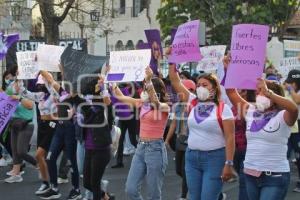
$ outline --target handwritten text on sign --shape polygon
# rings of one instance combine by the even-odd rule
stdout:
[[[269,28],[268,26],[251,24],[241,24],[233,26],[231,45],[231,62],[226,77],[225,88],[255,89],[256,87],[257,78],[261,77],[263,72],[264,65],[266,52],[266,47],[268,38]]]
[[[60,58],[61,56],[64,51],[65,47],[57,46],[53,45],[49,45],[39,44],[37,51],[39,69],[54,72],[60,72],[59,66],[60,62]]]
[[[0,92],[0,136],[7,123],[11,117],[13,113],[14,113],[19,102],[14,100],[13,100],[3,92]]]
[[[222,60],[224,56],[226,50],[226,46],[224,45],[218,45],[214,46],[210,46],[202,47],[200,49],[201,54],[203,57],[202,59],[197,66],[197,70],[199,71],[203,70],[204,71],[208,71],[217,70],[218,67],[221,62],[222,64]]]
[[[278,69],[280,74],[281,74],[284,79],[287,78],[288,74],[290,70],[295,69],[300,70],[300,62],[298,58],[299,57],[287,57],[289,58],[285,58],[280,61],[280,64]]]
[[[109,73],[106,78],[107,83],[108,82],[123,82],[138,81],[142,81],[145,77],[145,68],[150,65],[151,55],[151,50],[149,49],[145,49],[141,50],[120,51],[116,51],[110,52],[110,64],[111,68]]]
[[[35,79],[37,76],[39,72],[39,70],[36,59],[37,54],[36,51],[27,51],[23,52],[16,52],[18,66],[18,70],[19,74],[18,75],[18,79]]]
[[[198,20],[194,20],[181,25],[178,27],[174,40],[172,44],[172,53],[169,57],[169,62],[175,63],[180,64],[178,63],[189,62],[197,62],[201,60],[201,56],[199,48],[199,31],[200,21]]]

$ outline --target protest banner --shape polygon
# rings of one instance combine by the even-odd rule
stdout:
[[[110,64],[111,68],[106,78],[106,82],[121,82],[142,81],[145,77],[145,68],[150,65],[151,55],[151,50],[149,49],[143,49],[145,50],[141,50],[119,51],[114,51],[110,52]]]
[[[50,45],[40,44],[37,49],[37,59],[38,65],[40,70],[43,70],[53,72],[60,72],[59,66],[60,62],[60,58],[65,48],[60,46]]]
[[[197,67],[197,71],[210,71],[217,70],[218,67],[221,63],[222,65],[222,60],[224,56],[226,50],[226,46],[224,45],[217,45],[215,46],[211,46],[201,47],[200,50],[202,56],[203,56],[202,60],[198,63]]]
[[[5,57],[7,53],[9,48],[11,47],[13,43],[17,42],[19,39],[19,34],[3,35],[2,31],[1,33],[0,31],[0,60],[1,60]]]
[[[15,100],[13,100],[3,92],[0,92],[0,135],[1,135],[3,130],[5,127],[7,123],[10,119],[12,115],[15,111],[19,102]]]
[[[17,52],[18,73],[17,79],[36,79],[37,76],[39,72],[39,70],[36,59],[37,57],[37,52],[35,51],[27,51],[23,52]]]
[[[241,24],[233,26],[231,44],[231,62],[229,65],[225,82],[225,88],[253,89],[257,89],[256,88],[257,79],[262,76],[263,71],[265,62],[266,48],[268,38],[269,28],[268,26],[252,24]]]
[[[288,58],[283,58],[280,62],[280,64],[278,68],[279,73],[281,74],[283,79],[285,80],[287,77],[290,70],[295,69],[300,70],[300,62],[298,58],[299,57],[286,57]]]
[[[151,57],[150,66],[154,74],[158,75],[160,59],[161,61],[163,54],[163,52],[161,44],[160,31],[156,29],[150,29],[144,31],[149,45],[150,45],[151,51]]]
[[[202,57],[200,52],[199,45],[199,28],[200,22],[199,20],[195,20],[186,23],[179,26],[175,35],[175,37],[172,44],[172,52],[170,56],[169,57],[169,62],[179,64],[185,62],[196,62],[200,61]]]
[[[64,80],[69,82],[72,83],[73,89],[77,89],[77,85],[80,84],[79,89],[83,92],[90,82],[98,78],[94,76],[89,78],[85,78],[84,80],[79,80],[79,76],[82,75],[86,75],[91,74],[100,73],[101,71],[102,66],[106,63],[107,59],[107,57],[103,56],[96,56],[90,55],[86,53],[74,50],[73,50],[71,46],[70,46],[65,49],[65,50],[61,56],[62,71],[63,77]]]
[[[299,55],[300,51],[300,41],[290,40],[284,40],[284,57],[297,57]]]

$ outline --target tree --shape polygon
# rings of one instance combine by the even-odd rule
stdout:
[[[300,0],[221,0],[223,1],[215,0],[163,0],[164,6],[159,9],[157,17],[161,26],[164,39],[170,34],[172,26],[173,28],[189,20],[200,19],[201,21],[205,21],[208,28],[207,34],[211,36],[211,44],[228,44],[230,40],[232,25],[240,23],[247,23],[268,24],[272,29],[272,33],[280,37],[281,38],[284,34],[291,19],[299,8],[300,4]]]

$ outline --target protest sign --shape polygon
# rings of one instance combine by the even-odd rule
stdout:
[[[40,44],[37,49],[37,58],[39,69],[42,70],[53,72],[60,72],[59,66],[60,62],[60,58],[65,48],[60,46],[50,45]]]
[[[8,50],[12,45],[14,43],[18,41],[19,39],[19,34],[3,35],[2,31],[1,33],[0,31],[0,60],[2,60],[6,55]]]
[[[283,79],[285,80],[287,77],[290,70],[295,69],[300,70],[300,62],[298,58],[299,57],[290,57],[286,58],[283,58],[280,62],[280,64],[278,68],[279,73],[281,74]]]
[[[7,123],[10,119],[12,115],[15,111],[19,102],[15,100],[13,100],[3,92],[0,92],[0,135],[1,135],[3,130],[5,127]]]
[[[143,49],[145,50],[141,50],[119,51],[114,51],[110,52],[110,64],[111,68],[106,78],[106,82],[121,82],[142,81],[145,77],[145,68],[150,65],[151,55],[151,50],[149,49]]]
[[[179,64],[185,62],[198,62],[202,57],[200,53],[199,44],[199,28],[200,22],[199,20],[195,20],[186,23],[179,26],[175,35],[175,37],[172,44],[172,52],[170,56],[169,57],[169,62]]]
[[[262,76],[263,71],[265,62],[267,40],[268,40],[269,26],[250,24],[241,24],[233,26],[232,36],[231,43],[231,62],[228,69],[225,84],[225,88],[253,89],[257,89],[256,88],[257,79]]]
[[[300,41],[290,40],[284,40],[284,56],[287,57],[295,57],[299,55],[300,51]]]
[[[18,79],[36,79],[37,76],[39,72],[39,70],[36,59],[37,57],[37,52],[35,51],[26,51],[24,52],[17,52],[17,56],[18,70]]]
[[[87,87],[91,80],[98,79],[94,76],[89,79],[90,78],[85,78],[84,81],[79,80],[79,76],[81,75],[85,75],[99,73],[101,72],[102,65],[103,66],[107,59],[105,56],[96,56],[90,55],[86,53],[74,50],[73,50],[71,46],[70,46],[65,49],[65,50],[61,56],[61,62],[62,66],[63,78],[64,80],[69,82],[72,83],[73,89],[77,89],[77,84],[80,83],[80,89],[83,90]]]
[[[222,60],[224,56],[226,50],[226,46],[224,45],[217,45],[215,46],[211,46],[201,47],[200,50],[202,56],[203,56],[202,60],[198,63],[197,67],[197,71],[210,71],[217,70],[218,66],[222,63]]]
[[[151,52],[151,57],[150,66],[154,74],[158,75],[158,71],[160,61],[162,58],[163,54],[163,50],[162,50],[160,34],[159,30],[155,29],[144,30],[149,46],[150,44]]]
[[[175,27],[171,29],[171,40],[170,38],[171,45],[173,43],[175,36],[175,35],[177,31],[177,27],[176,29]]]

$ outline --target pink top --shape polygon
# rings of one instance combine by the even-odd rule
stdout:
[[[167,112],[163,112],[156,110],[151,110],[140,116],[140,136],[141,138],[145,138],[154,139],[163,138],[165,128],[168,118],[168,114]]]

